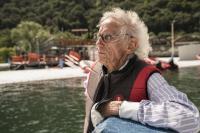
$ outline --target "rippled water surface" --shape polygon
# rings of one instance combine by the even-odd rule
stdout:
[[[82,125],[84,116],[83,111],[84,113],[83,88],[75,87],[77,83],[78,85],[83,80],[77,79],[69,79],[71,80],[50,81],[31,83],[16,84],[4,86],[0,86],[2,91],[0,94],[0,133],[77,133],[82,132]],[[68,87],[70,83],[70,87]]]
[[[180,69],[179,72],[172,72],[168,71],[164,73],[165,78],[168,80],[171,85],[173,85],[181,91],[187,94],[189,98],[198,108],[200,111],[200,67],[195,67],[193,68],[188,68]]]
[[[84,102],[83,87],[76,87],[81,85],[82,79],[65,79],[67,80],[44,81],[42,82],[26,83],[3,85],[0,86],[0,133],[82,133],[84,114]],[[164,72],[164,75],[171,84],[175,86],[180,90],[188,94],[189,97],[198,107],[200,110],[200,68],[194,67],[196,68],[187,68],[179,70],[179,72],[172,72],[168,71]]]

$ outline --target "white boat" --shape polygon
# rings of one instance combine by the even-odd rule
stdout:
[[[179,46],[178,48],[179,56],[180,60],[194,60],[198,58],[196,56],[200,54],[200,44],[191,44],[189,45]]]

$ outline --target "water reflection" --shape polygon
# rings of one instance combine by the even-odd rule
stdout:
[[[82,84],[83,79],[66,79],[64,80],[58,80],[28,83],[15,84],[5,85],[0,85],[0,132],[3,133],[82,133],[84,114],[84,98]],[[188,94],[189,97],[198,107],[200,110],[200,68],[187,68],[179,70],[181,71],[177,72],[173,72],[167,71],[163,74],[169,82],[180,90]]]

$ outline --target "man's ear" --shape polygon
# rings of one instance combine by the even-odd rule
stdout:
[[[127,50],[128,54],[130,54],[134,52],[137,48],[138,47],[138,43],[136,38],[131,38],[130,43],[128,45]]]

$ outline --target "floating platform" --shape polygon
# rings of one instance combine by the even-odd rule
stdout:
[[[178,65],[179,68],[192,67],[194,67],[199,66],[200,68],[200,60],[181,60],[179,59],[181,58],[177,57],[172,58],[174,59],[174,63]],[[169,62],[171,58],[169,57],[160,57],[156,59],[163,61],[168,62]]]
[[[3,69],[9,69],[10,65],[9,63],[0,63],[0,70]]]
[[[46,80],[63,79],[81,77],[85,77],[88,75],[86,74],[85,74],[81,68],[75,68],[67,67],[65,68],[56,68],[40,69],[26,70],[8,71],[0,71],[0,84],[18,83],[22,82],[39,81]]]

